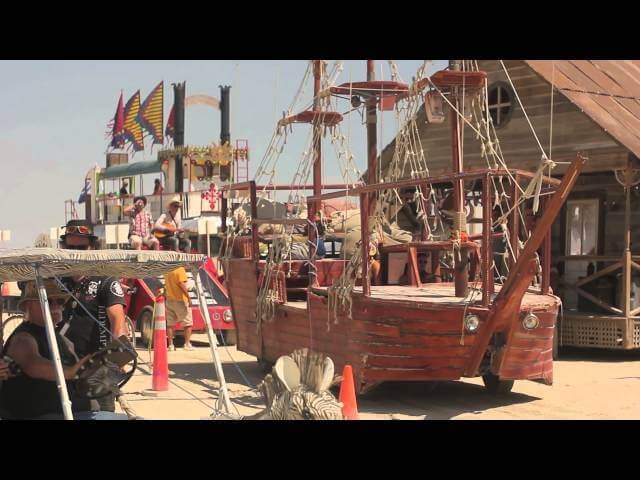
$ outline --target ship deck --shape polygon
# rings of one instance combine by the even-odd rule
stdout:
[[[455,286],[451,283],[424,284],[420,288],[412,286],[398,285],[371,286],[371,299],[375,301],[387,301],[414,302],[424,304],[437,304],[443,306],[462,307],[470,301],[475,304],[479,304],[482,298],[482,293],[480,289],[471,289],[469,295],[465,298],[455,297]],[[531,289],[523,297],[522,308],[546,308],[557,306],[558,300],[554,295],[543,295]],[[328,287],[315,287],[314,292],[327,295]],[[353,293],[362,295],[362,286],[356,286]],[[501,285],[495,285],[496,294],[500,291]]]

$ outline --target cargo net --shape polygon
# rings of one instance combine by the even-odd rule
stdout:
[[[326,117],[338,111],[336,99],[325,95],[305,104],[304,97],[311,87],[312,66],[310,62],[293,100],[277,125],[265,154],[256,171],[255,183],[263,186],[257,194],[259,217],[301,220],[296,225],[263,224],[258,227],[259,236],[267,235],[271,236],[271,249],[261,242],[259,248],[261,256],[266,256],[264,268],[259,280],[259,290],[256,311],[257,328],[260,329],[263,321],[270,321],[274,318],[276,304],[282,302],[283,283],[292,275],[292,262],[302,260],[309,269],[309,275],[315,275],[316,244],[309,240],[309,232],[317,239],[319,235],[315,219],[309,219],[305,188],[310,182],[315,158],[314,146],[324,140],[329,140],[337,162],[331,162],[332,167],[337,163],[343,183],[352,186],[358,182],[362,174],[354,161],[354,156],[349,147],[350,132],[344,132],[339,123],[327,124]],[[304,149],[299,159],[297,168],[289,185],[289,193],[286,202],[278,201],[276,187],[276,178],[281,158],[285,150],[289,134],[293,132],[293,122],[286,121],[296,111],[311,111],[323,113],[312,118]],[[321,91],[326,91],[335,84],[343,68],[343,61],[336,61],[330,69],[327,62],[321,62]],[[242,213],[234,214],[246,228],[250,224],[244,200]],[[326,220],[321,212],[321,222],[327,229]],[[245,228],[244,235],[249,231]],[[233,243],[233,238],[227,238]]]
[[[409,198],[395,189],[384,190],[377,196],[370,221],[371,242],[368,262],[376,255],[376,245],[385,243],[385,233],[398,229],[398,214],[408,202],[414,205],[416,223],[422,228],[427,241],[452,240],[452,250],[441,256],[441,266],[451,268],[455,257],[460,255],[459,241],[467,232],[467,222],[473,216],[472,205],[479,203],[479,195],[471,189],[465,192],[465,211],[457,212],[447,209],[449,192],[429,183],[415,187]],[[492,207],[493,212],[492,231],[502,234],[502,246],[491,260],[491,275],[502,285],[516,257],[515,249],[521,250],[531,234],[532,222],[526,220],[538,212],[541,199],[543,175],[549,175],[555,163],[548,158],[532,127],[531,129],[542,153],[540,164],[533,179],[524,189],[509,172],[504,176],[491,176],[494,195]],[[422,142],[419,127],[425,120],[427,106],[417,86],[425,83],[427,65],[426,61],[414,77],[407,97],[395,105],[396,124],[401,126],[391,147],[393,152],[387,165],[383,165],[384,151],[381,156],[378,175],[381,182],[392,182],[406,178],[429,178],[428,154]],[[468,98],[463,85],[458,109],[451,101],[450,96],[428,80],[429,92],[439,97],[460,120],[460,135],[458,141],[461,155],[464,155],[464,129],[470,128],[479,142],[481,156],[489,169],[508,169],[490,112],[486,80],[484,87]],[[352,293],[362,266],[362,247],[358,244],[341,276],[329,289],[329,311],[335,324],[341,315],[351,318]],[[479,275],[465,300],[466,306],[475,302],[481,294],[480,283],[482,279]],[[514,210],[519,219],[519,233],[513,243],[507,220]],[[462,61],[462,71],[479,71],[477,61]],[[538,275],[534,281],[539,284],[542,269],[536,253]],[[506,67],[501,63],[506,77],[515,91]],[[519,200],[514,202],[513,193],[517,189]],[[518,97],[522,109],[526,117],[526,112]]]

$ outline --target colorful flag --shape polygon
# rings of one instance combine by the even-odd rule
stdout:
[[[124,127],[123,132],[124,138],[132,144],[134,151],[139,151],[144,150],[143,135],[142,128],[137,119],[140,108],[140,91],[138,90],[129,100],[126,105],[124,111]]]
[[[165,136],[173,138],[175,134],[175,119],[174,108],[172,105],[172,107],[169,114],[165,131]]]
[[[121,91],[121,93],[118,104],[115,115],[114,115],[112,132],[111,137],[111,141],[110,145],[114,148],[124,148],[124,118],[123,95]]]
[[[89,178],[85,178],[85,184],[82,190],[78,199],[78,203],[81,204],[85,202],[87,198],[88,195],[91,195],[91,179]]]
[[[138,116],[138,122],[153,138],[153,144],[163,144],[163,133],[162,129],[163,123],[163,93],[164,89],[163,82],[160,82],[148,96],[142,104]]]

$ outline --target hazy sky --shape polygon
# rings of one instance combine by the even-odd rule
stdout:
[[[187,95],[206,94],[219,97],[219,84],[231,84],[231,139],[249,139],[251,175],[264,154],[276,122],[293,99],[307,66],[305,60],[239,61],[0,61],[0,190],[4,205],[0,230],[12,230],[12,240],[1,245],[5,247],[31,246],[39,233],[48,233],[50,227],[64,224],[64,200],[78,198],[86,171],[96,163],[104,167],[107,141],[105,137],[106,125],[114,114],[120,92],[124,90],[124,102],[139,88],[143,99],[160,80],[165,82],[165,121],[173,101],[172,82],[186,81]],[[205,106],[195,106],[187,109],[185,123],[185,140],[187,144],[202,145],[219,141],[220,113]],[[283,156],[279,179],[283,183],[291,180],[306,139],[308,126],[296,126]],[[357,165],[364,170],[365,135],[358,114],[348,116],[343,128],[351,128],[353,151]],[[346,61],[338,83],[365,80],[366,66],[364,61]],[[424,61],[403,60],[396,62],[403,80],[408,83]],[[394,119],[392,113],[384,113],[381,145],[392,139]],[[385,61],[377,61],[377,78],[390,79],[389,64]],[[136,153],[132,161],[151,160],[157,155],[148,151]],[[433,62],[430,71],[444,67],[445,62]],[[79,216],[84,217],[84,207],[79,205]],[[307,87],[307,98],[312,91]]]

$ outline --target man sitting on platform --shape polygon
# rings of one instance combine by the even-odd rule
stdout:
[[[125,208],[123,212],[125,215],[130,217],[130,223],[129,240],[132,248],[136,250],[141,250],[143,244],[149,248],[155,250],[159,250],[160,246],[159,240],[152,235],[151,232],[154,225],[151,214],[146,210],[147,200],[145,196],[139,196],[134,198],[134,204]]]
[[[158,232],[162,237],[160,240],[160,244],[168,247],[172,250],[177,251],[181,248],[183,252],[189,253],[191,249],[191,243],[189,239],[178,237],[183,231],[181,227],[180,209],[182,202],[179,196],[175,195],[167,204],[167,211],[159,217],[154,226],[154,232]]]

